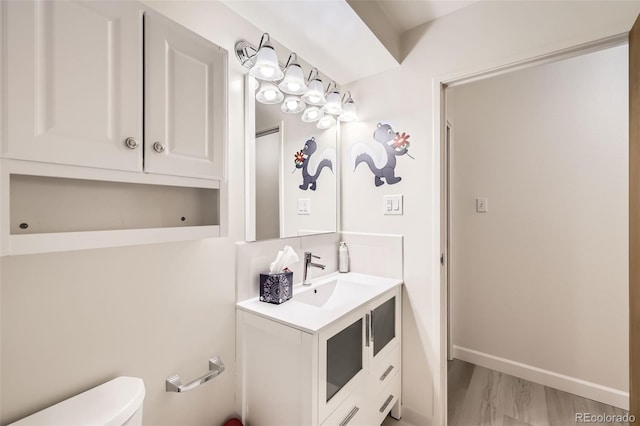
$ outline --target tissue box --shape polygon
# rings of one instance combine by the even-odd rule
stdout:
[[[292,293],[293,272],[281,272],[283,273],[267,274],[260,274],[260,301],[276,304],[280,304],[292,298]]]

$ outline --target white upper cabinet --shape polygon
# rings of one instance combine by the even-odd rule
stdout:
[[[140,3],[125,1],[0,1],[1,26],[5,34],[6,61],[3,68],[6,94],[1,101],[6,115],[5,130],[0,154],[3,158],[163,175],[220,180],[224,180],[226,124],[227,51],[153,11],[144,11]]]
[[[158,14],[149,12],[145,17],[145,166],[147,172],[206,178],[222,178],[224,173],[224,140],[226,132],[226,79],[227,57],[226,51]]]
[[[14,1],[2,3],[6,39],[5,90],[6,131],[1,156],[8,158],[132,171],[142,169],[142,63],[142,12],[135,2]],[[140,146],[134,149],[128,148],[123,141],[132,137]]]

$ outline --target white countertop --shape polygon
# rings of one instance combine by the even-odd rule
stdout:
[[[240,302],[236,304],[237,308],[293,327],[309,333],[316,333],[329,324],[386,292],[403,284],[402,280],[381,277],[351,272],[347,273],[336,273],[312,280],[311,286],[303,286],[299,284],[293,287],[293,299],[278,305],[259,301],[257,297]],[[358,290],[345,292],[336,290],[329,301],[324,306],[319,307],[296,301],[296,295],[302,292],[313,291],[313,289],[337,279],[349,283],[355,283],[354,288]]]

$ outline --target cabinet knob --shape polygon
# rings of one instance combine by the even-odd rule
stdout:
[[[165,151],[165,149],[164,145],[159,142],[155,142],[153,145],[153,148],[157,153],[161,153]]]
[[[131,149],[136,149],[139,145],[138,141],[135,138],[131,137],[127,137],[124,142],[125,146],[126,146]]]

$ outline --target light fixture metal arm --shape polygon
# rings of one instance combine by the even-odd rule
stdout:
[[[327,86],[326,93],[325,91],[325,96],[335,91],[336,93],[337,91],[337,85],[335,81],[331,80]],[[333,84],[333,89],[332,87]]]
[[[309,75],[306,81],[306,84],[309,84],[310,81],[312,81],[312,79],[319,79],[319,72],[317,68],[315,67],[314,67],[310,70]]]
[[[284,67],[285,70],[291,65],[297,62],[298,58],[296,53],[294,52],[292,52],[289,56],[289,57]]]

